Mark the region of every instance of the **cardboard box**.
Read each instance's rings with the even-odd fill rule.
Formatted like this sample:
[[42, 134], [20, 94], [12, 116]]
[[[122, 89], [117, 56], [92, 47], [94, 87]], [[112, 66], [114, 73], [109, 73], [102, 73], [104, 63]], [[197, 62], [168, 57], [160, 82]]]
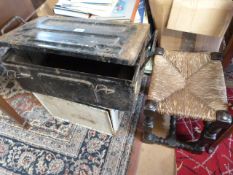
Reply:
[[171, 9], [173, 1], [174, 0], [149, 0], [152, 15], [155, 22], [155, 26], [157, 29], [159, 33], [158, 34], [158, 38], [159, 46], [169, 50], [174, 50], [195, 51], [209, 51], [214, 52], [214, 51], [218, 52], [222, 41], [222, 37], [213, 37], [202, 35], [193, 34], [189, 33], [172, 30], [166, 28], [170, 14]]
[[216, 37], [211, 37], [202, 35], [198, 35], [190, 33], [176, 31], [168, 29], [165, 29], [161, 31], [161, 34], [159, 40], [160, 47], [167, 48], [165, 49], [171, 50], [190, 51], [195, 51], [200, 52], [205, 51], [218, 52], [222, 41], [222, 38]]
[[99, 108], [91, 106], [73, 102], [58, 98], [50, 96], [40, 94], [36, 93], [33, 93], [35, 96], [51, 115], [62, 119], [74, 124], [78, 124], [85, 127], [110, 135], [114, 135], [117, 131], [120, 125], [121, 120], [124, 114], [124, 112], [116, 110], [110, 109]]
[[161, 31], [162, 30], [166, 27], [170, 13], [171, 8], [172, 6], [173, 0], [149, 0], [149, 2], [151, 10], [152, 15], [155, 23], [155, 27], [159, 30]]
[[54, 15], [54, 11], [53, 11], [55, 4], [59, 1], [57, 0], [46, 0], [37, 10], [37, 16], [43, 16]]
[[228, 27], [232, 17], [233, 13], [233, 4], [232, 0], [173, 0], [173, 2], [167, 26], [168, 30], [169, 29], [186, 32], [211, 36], [218, 37], [223, 37]]

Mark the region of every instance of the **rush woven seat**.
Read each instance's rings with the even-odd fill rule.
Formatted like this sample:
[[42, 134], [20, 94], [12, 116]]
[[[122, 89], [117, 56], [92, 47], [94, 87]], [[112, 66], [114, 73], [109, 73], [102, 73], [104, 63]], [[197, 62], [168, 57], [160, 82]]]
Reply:
[[[201, 152], [205, 151], [212, 152], [219, 142], [223, 139], [222, 134], [227, 131], [232, 125], [232, 118], [227, 109], [227, 102], [226, 89], [221, 61], [221, 53], [206, 53], [202, 52], [197, 53], [176, 51], [166, 51], [161, 48], [156, 48], [155, 51], [156, 56], [154, 58], [153, 69], [148, 94], [148, 98], [145, 103], [144, 112], [145, 117], [144, 122], [143, 141], [150, 144], [157, 143], [176, 148], [181, 148], [195, 152]], [[205, 125], [200, 137], [196, 142], [187, 142], [177, 139], [176, 134], [176, 119], [183, 117], [197, 119], [203, 119]], [[156, 114], [167, 114], [165, 116], [170, 116], [170, 126], [168, 134], [166, 138], [162, 138], [153, 133], [153, 130], [157, 116]]]
[[163, 55], [156, 55], [154, 58], [153, 72], [149, 90], [148, 99], [157, 102], [157, 110], [159, 113], [173, 115], [183, 117], [200, 118], [204, 120], [212, 121], [216, 120], [216, 111], [223, 110], [227, 110], [227, 101], [226, 90], [222, 66], [220, 61], [212, 60], [210, 53], [196, 53], [172, 51], [165, 51]]

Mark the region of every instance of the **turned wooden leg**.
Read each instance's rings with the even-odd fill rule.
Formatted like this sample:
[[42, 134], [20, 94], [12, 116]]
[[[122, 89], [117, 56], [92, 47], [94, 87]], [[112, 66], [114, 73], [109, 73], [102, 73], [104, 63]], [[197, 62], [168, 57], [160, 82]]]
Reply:
[[218, 144], [223, 140], [228, 137], [232, 134], [233, 134], [233, 125], [232, 123], [228, 129], [224, 129], [220, 132], [218, 137], [214, 142], [211, 146], [210, 144], [209, 151], [210, 152], [215, 149]]
[[147, 100], [144, 108], [144, 113], [145, 117], [143, 125], [144, 129], [143, 134], [143, 141], [147, 143], [154, 143], [155, 136], [152, 132], [152, 131], [154, 127], [154, 115], [156, 111], [156, 104], [151, 101]]
[[0, 95], [0, 109], [5, 113], [15, 120], [15, 121], [26, 129], [30, 128], [30, 124], [17, 113], [1, 96]]
[[195, 144], [191, 143], [183, 142], [176, 139], [176, 118], [175, 116], [171, 116], [170, 122], [170, 126], [169, 133], [167, 137], [164, 142], [167, 146], [175, 148], [179, 148], [194, 152], [195, 153], [200, 153], [204, 151], [201, 147], [196, 147]]
[[157, 111], [157, 107], [155, 103], [151, 101], [147, 101], [145, 105], [144, 110], [145, 119], [143, 124], [144, 128], [143, 135], [143, 142], [151, 144], [160, 144], [165, 145], [169, 147], [176, 148], [180, 148], [195, 152], [195, 153], [199, 153], [205, 151], [200, 147], [198, 147], [193, 144], [181, 142], [176, 139], [176, 118], [175, 116], [171, 116], [170, 123], [170, 127], [168, 136], [165, 138], [159, 137], [154, 134], [153, 135], [154, 122], [154, 116], [156, 115]]
[[176, 118], [175, 116], [171, 116], [170, 120], [170, 124], [169, 133], [166, 139], [167, 139], [167, 142], [168, 146], [175, 147], [177, 147], [177, 143], [178, 143], [176, 139]]
[[144, 110], [145, 119], [143, 124], [144, 128], [143, 135], [143, 142], [153, 144], [155, 143], [160, 144], [167, 145], [167, 139], [162, 138], [157, 136], [152, 132], [154, 127], [154, 116], [158, 115], [157, 114], [157, 106], [155, 102], [148, 100], [147, 100], [145, 105]]
[[215, 131], [212, 131], [216, 133], [216, 137], [214, 141], [210, 143], [209, 147], [207, 149], [208, 152], [212, 152], [221, 141], [225, 138], [230, 135], [230, 134], [231, 133], [227, 134], [232, 125], [232, 116], [226, 111], [219, 111], [215, 114], [217, 115], [217, 119], [216, 124], [217, 122], [216, 126], [217, 124]]
[[186, 147], [184, 145], [176, 142], [176, 118], [173, 116], [171, 116], [169, 133], [167, 137], [165, 138], [159, 137], [154, 134], [153, 133], [153, 129], [155, 124], [154, 119], [154, 118], [157, 114], [157, 105], [153, 101], [147, 100], [144, 109], [144, 113], [145, 117], [143, 125], [144, 126], [143, 137], [143, 142], [152, 144], [157, 143], [155, 144], [160, 144], [165, 145], [171, 147], [177, 147], [179, 144], [182, 148]]
[[213, 145], [213, 144], [220, 136], [222, 132], [226, 130], [230, 127], [232, 122], [232, 118], [230, 114], [226, 111], [217, 111], [216, 114], [216, 121], [214, 122], [206, 122], [206, 124], [203, 132], [201, 136], [201, 137], [197, 143], [197, 146], [202, 147], [203, 147], [210, 153], [214, 150], [217, 145], [218, 144]]
[[233, 35], [232, 35], [230, 40], [224, 52], [224, 53], [223, 68], [226, 69], [231, 62], [231, 61], [233, 57]]

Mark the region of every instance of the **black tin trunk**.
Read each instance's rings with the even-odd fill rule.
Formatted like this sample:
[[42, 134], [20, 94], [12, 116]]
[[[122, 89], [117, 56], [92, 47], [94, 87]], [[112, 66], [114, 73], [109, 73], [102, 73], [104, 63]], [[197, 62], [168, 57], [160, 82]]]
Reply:
[[33, 21], [6, 35], [0, 41], [0, 45], [11, 47], [8, 51], [2, 58], [3, 64], [7, 69], [9, 73], [14, 75], [23, 88], [27, 90], [57, 97], [76, 102], [106, 107], [124, 111], [132, 111], [139, 91], [143, 72], [143, 64], [145, 60], [146, 46], [148, 40], [149, 26], [139, 24], [139, 25], [88, 20], [84, 21], [79, 19], [51, 17], [47, 17]]

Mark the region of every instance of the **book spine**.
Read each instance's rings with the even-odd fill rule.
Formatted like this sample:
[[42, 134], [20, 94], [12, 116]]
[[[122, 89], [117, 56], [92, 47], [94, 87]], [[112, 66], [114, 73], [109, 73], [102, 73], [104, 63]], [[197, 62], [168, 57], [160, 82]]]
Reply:
[[132, 14], [130, 20], [132, 22], [134, 22], [136, 14], [137, 11], [139, 6], [140, 0], [136, 0], [133, 11], [132, 10]]

